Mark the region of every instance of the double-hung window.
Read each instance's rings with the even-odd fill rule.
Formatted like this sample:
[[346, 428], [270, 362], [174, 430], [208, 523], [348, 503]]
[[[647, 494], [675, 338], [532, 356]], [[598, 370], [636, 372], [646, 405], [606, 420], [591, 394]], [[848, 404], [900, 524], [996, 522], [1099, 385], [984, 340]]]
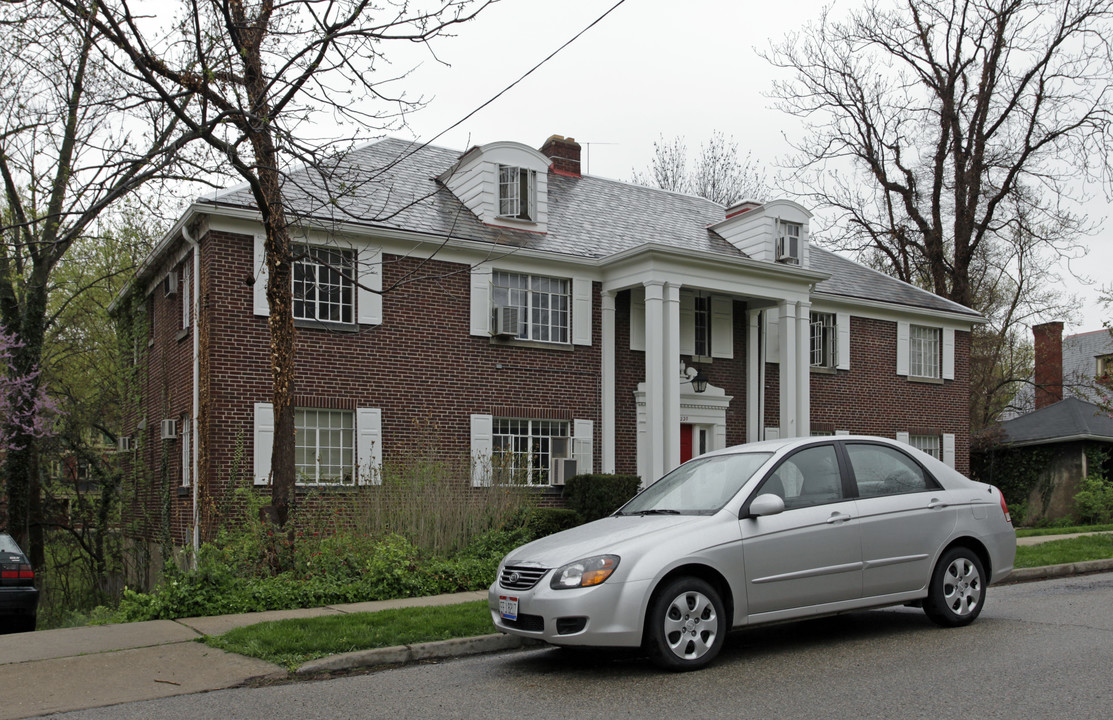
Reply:
[[942, 459], [940, 441], [941, 439], [939, 435], [917, 435], [913, 434], [909, 436], [909, 444], [913, 447], [937, 459]]
[[531, 221], [535, 219], [536, 191], [536, 171], [513, 166], [499, 165], [499, 216]]
[[810, 316], [810, 365], [814, 367], [835, 368], [838, 363], [836, 314], [830, 313], [812, 312]]
[[295, 260], [292, 267], [293, 275], [293, 315], [295, 319], [349, 324], [353, 323], [355, 287], [353, 282], [355, 261], [354, 250], [305, 245], [300, 251], [295, 250]]
[[791, 264], [799, 264], [801, 256], [800, 249], [802, 225], [798, 223], [777, 221], [776, 261]]
[[495, 308], [516, 308], [518, 320], [518, 339], [557, 343], [568, 343], [570, 323], [570, 280], [500, 271], [493, 271], [492, 276], [492, 297]]
[[936, 328], [912, 325], [909, 329], [909, 375], [916, 377], [936, 379], [941, 378], [941, 341], [942, 329]]
[[295, 467], [298, 483], [351, 483], [354, 476], [355, 457], [354, 452], [354, 420], [352, 411], [297, 408], [295, 412]]
[[507, 418], [493, 418], [492, 436], [493, 446], [492, 468], [496, 484], [511, 483], [521, 483], [535, 485], [545, 485], [549, 483], [549, 472], [554, 450], [553, 438], [568, 438], [570, 434], [570, 423], [566, 421]]

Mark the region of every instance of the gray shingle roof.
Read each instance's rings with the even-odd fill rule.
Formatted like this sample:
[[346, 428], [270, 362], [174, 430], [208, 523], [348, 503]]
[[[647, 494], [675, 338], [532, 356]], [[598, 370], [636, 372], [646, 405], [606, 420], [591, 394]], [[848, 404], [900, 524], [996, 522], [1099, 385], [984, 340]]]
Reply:
[[[431, 146], [422, 147], [396, 139], [387, 139], [354, 150], [339, 165], [327, 185], [318, 174], [299, 170], [286, 177], [285, 191], [292, 213], [329, 222], [344, 222], [498, 244], [586, 258], [602, 258], [652, 243], [693, 251], [747, 257], [707, 227], [724, 219], [724, 207], [702, 198], [591, 176], [575, 178], [549, 173], [547, 232], [543, 234], [489, 226], [480, 222], [452, 193], [435, 179], [460, 158], [460, 151]], [[819, 292], [977, 316], [974, 311], [864, 267], [832, 253], [813, 247], [810, 254], [812, 268], [832, 275], [815, 287]], [[254, 201], [248, 189], [241, 186], [198, 201], [218, 206], [254, 208]]]
[[1113, 442], [1113, 417], [1103, 412], [1095, 405], [1076, 398], [1069, 398], [1017, 418], [1000, 423], [1005, 443], [1030, 444], [1082, 438], [1089, 438]]

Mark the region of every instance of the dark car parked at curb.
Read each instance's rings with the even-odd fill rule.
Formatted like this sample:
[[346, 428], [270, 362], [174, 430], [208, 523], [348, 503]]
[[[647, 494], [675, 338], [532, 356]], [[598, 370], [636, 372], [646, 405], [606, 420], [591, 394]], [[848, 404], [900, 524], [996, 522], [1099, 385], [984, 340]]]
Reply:
[[0, 533], [0, 632], [22, 632], [35, 630], [36, 625], [39, 593], [34, 584], [34, 571], [29, 561], [13, 538], [8, 533]]

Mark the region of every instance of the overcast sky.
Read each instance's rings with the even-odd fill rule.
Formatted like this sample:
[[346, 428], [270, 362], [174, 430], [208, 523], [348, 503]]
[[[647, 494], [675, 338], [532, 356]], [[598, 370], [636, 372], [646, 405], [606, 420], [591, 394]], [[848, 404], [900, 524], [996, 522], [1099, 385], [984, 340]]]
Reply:
[[[732, 137], [740, 147], [769, 167], [768, 180], [775, 179], [777, 160], [790, 150], [787, 138], [799, 137], [800, 127], [796, 120], [772, 108], [767, 94], [779, 72], [756, 54], [791, 29], [820, 16], [822, 0], [783, 0], [773, 3], [701, 0], [628, 0], [514, 89], [435, 142], [439, 145], [460, 149], [497, 140], [516, 140], [537, 148], [553, 133], [573, 137], [584, 146], [585, 173], [624, 180], [648, 165], [656, 138], [684, 136], [691, 153], [717, 129]], [[410, 117], [410, 130], [419, 140], [429, 140], [468, 114], [603, 14], [617, 0], [504, 0], [485, 11], [476, 21], [460, 27], [455, 38], [438, 41], [433, 48], [449, 68], [422, 55], [404, 56], [391, 52], [396, 72], [421, 62], [405, 85], [430, 97], [430, 105]], [[1102, 221], [1103, 230], [1087, 241], [1091, 254], [1073, 270], [1086, 270], [1100, 282], [1113, 282], [1113, 243], [1105, 221], [1110, 205], [1103, 200], [1087, 207], [1092, 220]], [[1079, 295], [1084, 312], [1068, 332], [1099, 329], [1103, 318], [1096, 303], [1097, 285], [1083, 286], [1064, 268], [1062, 274], [1069, 290]], [[835, 0], [832, 12], [837, 15], [860, 3]]]

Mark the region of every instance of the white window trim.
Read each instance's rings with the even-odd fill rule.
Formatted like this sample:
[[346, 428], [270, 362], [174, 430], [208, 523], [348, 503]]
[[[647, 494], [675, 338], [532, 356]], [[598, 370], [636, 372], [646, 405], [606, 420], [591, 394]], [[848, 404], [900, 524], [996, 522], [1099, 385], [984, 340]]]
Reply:
[[181, 483], [182, 487], [190, 487], [192, 480], [192, 419], [187, 415], [182, 415], [180, 419], [181, 425], [181, 440], [182, 444], [181, 453], [182, 468]]
[[[355, 425], [353, 429], [355, 446], [356, 478], [360, 484], [381, 482], [379, 475], [382, 463], [382, 414], [380, 408], [357, 408], [354, 413]], [[270, 485], [271, 465], [274, 438], [274, 418], [273, 405], [269, 403], [254, 403], [253, 477], [255, 485]]]
[[[499, 164], [498, 169], [497, 217], [529, 222], [537, 222], [537, 172], [531, 169], [518, 166]], [[503, 182], [503, 174], [508, 171], [512, 172], [514, 178], [508, 182]], [[525, 198], [522, 197], [522, 176], [524, 172], [526, 181]], [[504, 196], [503, 191], [504, 187], [513, 189]], [[504, 210], [504, 201], [510, 205]]]
[[190, 260], [187, 258], [183, 264], [182, 271], [180, 275], [181, 279], [179, 286], [179, 290], [182, 300], [182, 329], [189, 329], [191, 321], [192, 295], [191, 287], [192, 273]]
[[[491, 466], [493, 453], [493, 438], [494, 416], [490, 414], [471, 414], [470, 418], [471, 450], [471, 469], [472, 485], [476, 487], [486, 487], [492, 484]], [[573, 455], [577, 462], [577, 474], [594, 473], [594, 420], [575, 419], [570, 422], [572, 433]]]
[[[896, 374], [901, 376], [940, 380], [955, 380], [955, 329], [947, 327], [922, 323], [911, 323], [907, 321], [897, 321], [897, 361]], [[911, 358], [911, 325], [940, 331], [939, 340], [942, 349], [938, 377], [912, 376], [910, 372]]]
[[[524, 275], [541, 276], [570, 281], [570, 314], [569, 343], [553, 343], [559, 345], [573, 345], [588, 346], [592, 345], [593, 319], [593, 283], [590, 278], [578, 275], [566, 276], [527, 271], [499, 269], [501, 271]], [[493, 268], [486, 265], [476, 265], [471, 268], [470, 279], [470, 335], [475, 336], [489, 337], [491, 333], [493, 310]]]
[[[359, 325], [378, 325], [382, 323], [382, 275], [380, 268], [381, 249], [370, 245], [351, 245], [337, 244], [342, 248], [356, 248], [357, 271], [358, 285], [355, 300], [356, 306], [354, 315]], [[268, 276], [265, 258], [265, 234], [256, 232], [253, 236], [253, 315], [265, 317], [269, 315], [269, 305], [266, 295]], [[316, 246], [322, 243], [309, 243]]]

